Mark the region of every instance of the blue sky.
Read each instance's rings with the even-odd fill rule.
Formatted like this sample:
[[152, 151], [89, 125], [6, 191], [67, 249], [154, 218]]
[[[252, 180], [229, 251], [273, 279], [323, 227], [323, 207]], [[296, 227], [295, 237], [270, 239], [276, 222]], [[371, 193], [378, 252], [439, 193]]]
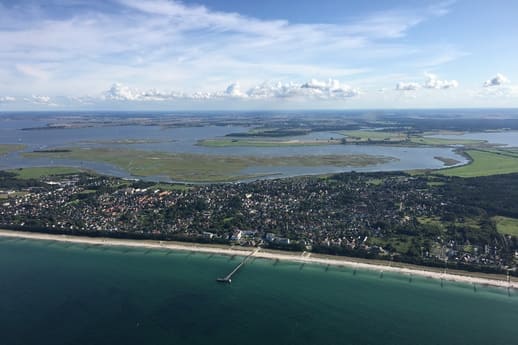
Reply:
[[167, 0], [96, 0], [0, 1], [0, 110], [35, 109], [48, 110], [59, 109], [312, 109], [479, 107], [518, 107], [518, 23], [515, 18], [518, 11], [518, 1], [510, 0], [407, 1], [271, 0], [254, 1], [232, 0], [179, 1]]

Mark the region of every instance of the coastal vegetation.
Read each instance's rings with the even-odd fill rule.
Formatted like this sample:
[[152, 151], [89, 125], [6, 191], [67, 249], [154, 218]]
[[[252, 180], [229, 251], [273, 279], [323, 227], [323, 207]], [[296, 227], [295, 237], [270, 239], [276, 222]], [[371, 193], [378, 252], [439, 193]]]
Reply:
[[518, 218], [513, 218], [500, 216], [497, 216], [493, 217], [494, 222], [495, 221], [498, 232], [505, 235], [518, 236]]
[[[304, 139], [300, 138], [283, 140], [275, 137], [282, 135], [274, 135], [268, 136], [270, 131], [263, 132], [259, 135], [253, 131], [241, 133], [233, 133], [224, 138], [200, 139], [196, 145], [210, 147], [244, 147], [248, 146], [255, 147], [309, 146], [318, 145], [349, 144], [365, 144], [388, 145], [395, 145], [411, 147], [420, 146], [459, 147], [457, 146], [470, 147], [490, 147], [485, 140], [436, 138], [432, 136], [443, 133], [458, 133], [440, 131], [423, 133], [408, 131], [374, 130], [347, 130], [343, 131], [336, 131], [334, 136], [327, 139]], [[288, 131], [282, 133], [292, 133]]]
[[86, 144], [109, 145], [124, 145], [145, 144], [156, 144], [166, 142], [175, 142], [175, 140], [171, 139], [168, 140], [152, 139], [125, 138], [127, 139], [98, 140], [92, 140], [82, 141], [78, 144]]
[[254, 129], [247, 132], [242, 132], [232, 133], [225, 135], [228, 137], [285, 137], [305, 135], [310, 133], [312, 129], [292, 128], [267, 128], [263, 129]]
[[458, 146], [460, 145], [465, 146], [480, 145], [485, 143], [481, 140], [461, 139], [454, 139], [438, 138], [427, 136], [410, 136], [410, 142], [415, 144], [431, 146]]
[[364, 143], [375, 142], [396, 143], [400, 143], [404, 142], [408, 140], [408, 134], [401, 132], [379, 131], [373, 130], [355, 130], [351, 131], [338, 131], [337, 133], [345, 137], [344, 139], [344, 143]]
[[479, 149], [475, 150], [466, 150], [465, 153], [471, 158], [472, 162], [464, 166], [441, 170], [439, 173], [446, 176], [472, 177], [514, 173], [518, 172], [518, 155], [513, 151], [507, 151], [503, 149], [497, 150], [484, 150]]
[[196, 182], [219, 182], [240, 180], [257, 176], [253, 174], [245, 174], [241, 172], [245, 168], [261, 166], [271, 166], [275, 167], [290, 166], [320, 166], [324, 165], [341, 167], [346, 166], [358, 167], [387, 162], [394, 158], [382, 156], [362, 155], [330, 155], [275, 157], [243, 156], [225, 156], [176, 153], [153, 152], [134, 150], [123, 150], [104, 148], [72, 148], [57, 152], [35, 152], [25, 153], [24, 157], [45, 157], [55, 159], [70, 159], [82, 161], [92, 161], [108, 163], [124, 169], [135, 176], [166, 176], [174, 180]]
[[85, 169], [70, 167], [51, 167], [33, 167], [14, 169], [9, 171], [14, 173], [18, 179], [40, 179], [46, 177], [63, 175], [67, 175], [83, 173], [88, 173], [92, 174], [92, 172]]
[[20, 151], [24, 149], [25, 147], [25, 145], [13, 144], [0, 144], [0, 156], [5, 155], [9, 153]]
[[441, 161], [446, 166], [451, 166], [456, 165], [460, 163], [461, 162], [455, 159], [450, 158], [446, 157], [436, 156], [434, 158], [437, 160]]
[[236, 139], [219, 138], [215, 139], [203, 139], [198, 141], [197, 145], [201, 146], [210, 147], [274, 147], [297, 146], [313, 146], [322, 145], [341, 144], [341, 140], [335, 139], [331, 139], [325, 140], [321, 139], [307, 140], [268, 140], [246, 139]]

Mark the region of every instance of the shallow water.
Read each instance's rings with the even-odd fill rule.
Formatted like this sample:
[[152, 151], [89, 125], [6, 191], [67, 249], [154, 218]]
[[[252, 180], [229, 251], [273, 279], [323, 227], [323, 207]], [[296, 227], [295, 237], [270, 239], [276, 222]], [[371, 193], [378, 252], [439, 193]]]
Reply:
[[457, 135], [439, 135], [429, 136], [433, 138], [461, 140], [485, 140], [490, 144], [494, 144], [506, 146], [511, 147], [518, 147], [518, 131], [504, 131], [502, 132], [476, 132], [468, 133]]
[[[215, 155], [270, 157], [290, 156], [363, 154], [377, 156], [394, 157], [393, 161], [363, 167], [345, 166], [340, 167], [332, 166], [307, 167], [303, 166], [285, 166], [281, 167], [263, 166], [250, 167], [238, 173], [238, 175], [256, 174], [269, 174], [275, 176], [291, 176], [352, 171], [386, 171], [420, 169], [434, 169], [444, 167], [443, 163], [435, 158], [436, 156], [455, 159], [462, 164], [467, 162], [466, 158], [459, 155], [449, 148], [414, 147], [410, 148], [393, 146], [373, 145], [331, 145], [271, 147], [206, 147], [195, 145], [199, 140], [225, 136], [230, 133], [248, 131], [247, 127], [228, 126], [224, 127], [218, 126], [180, 128], [164, 128], [157, 126], [120, 126], [87, 128], [35, 130], [25, 131], [20, 128], [42, 126], [46, 123], [42, 119], [30, 121], [0, 119], [0, 143], [18, 143], [27, 145], [27, 151], [75, 146], [104, 147], [124, 148], [175, 153], [189, 153]], [[25, 158], [16, 153], [0, 157], [0, 169], [10, 169], [35, 166], [68, 166], [81, 167], [94, 170], [100, 173], [121, 177], [131, 177], [125, 170], [110, 165], [96, 162], [39, 158]], [[340, 136], [334, 132], [319, 132], [293, 138], [304, 140], [313, 139], [326, 139]], [[155, 143], [122, 145], [101, 143], [121, 139], [138, 139], [159, 141]], [[159, 180], [167, 180], [167, 178], [155, 177]]]

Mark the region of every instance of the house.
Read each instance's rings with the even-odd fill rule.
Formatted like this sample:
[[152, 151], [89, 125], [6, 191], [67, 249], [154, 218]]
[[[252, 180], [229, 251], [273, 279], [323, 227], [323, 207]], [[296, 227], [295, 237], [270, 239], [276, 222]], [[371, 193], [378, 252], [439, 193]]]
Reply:
[[275, 240], [276, 236], [274, 233], [267, 233], [265, 237], [266, 241], [271, 242]]
[[233, 241], [237, 241], [241, 239], [243, 234], [244, 233], [240, 230], [236, 230], [232, 235], [230, 239]]
[[204, 231], [202, 234], [203, 238], [206, 238], [211, 239], [215, 236], [214, 235], [213, 233]]

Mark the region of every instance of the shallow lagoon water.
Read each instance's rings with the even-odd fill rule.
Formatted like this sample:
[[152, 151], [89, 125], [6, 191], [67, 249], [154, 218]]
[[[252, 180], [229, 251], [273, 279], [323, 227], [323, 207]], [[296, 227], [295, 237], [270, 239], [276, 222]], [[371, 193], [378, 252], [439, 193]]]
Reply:
[[[466, 159], [448, 148], [381, 146], [377, 145], [332, 145], [269, 147], [206, 147], [195, 145], [199, 140], [225, 136], [225, 134], [248, 131], [247, 127], [227, 126], [218, 126], [175, 128], [165, 128], [157, 126], [119, 126], [64, 129], [20, 130], [32, 124], [21, 120], [16, 126], [11, 119], [8, 126], [0, 127], [0, 143], [16, 143], [28, 145], [26, 151], [74, 146], [104, 147], [123, 148], [174, 153], [186, 153], [214, 155], [273, 157], [291, 156], [363, 154], [395, 158], [390, 162], [363, 167], [345, 166], [341, 167], [331, 166], [308, 167], [300, 166], [285, 166], [281, 167], [261, 166], [250, 167], [240, 172], [239, 175], [256, 174], [267, 174], [273, 177], [331, 173], [350, 171], [387, 171], [417, 169], [434, 169], [443, 167], [443, 163], [434, 158], [438, 156], [457, 160], [462, 164], [468, 163]], [[36, 166], [71, 166], [92, 169], [100, 173], [129, 178], [133, 177], [122, 169], [110, 165], [96, 162], [68, 160], [24, 158], [18, 153], [0, 157], [0, 169], [9, 169]], [[340, 135], [330, 132], [319, 132], [293, 138], [304, 140], [317, 138], [323, 140]], [[124, 139], [139, 139], [157, 141], [153, 143], [132, 144], [128, 145], [110, 144], [105, 142]], [[163, 177], [148, 177], [152, 180], [169, 180]], [[35, 121], [32, 126], [42, 126], [41, 122]]]
[[28, 344], [245, 344], [400, 344], [514, 344], [518, 336], [518, 295], [513, 291], [510, 297], [504, 290], [479, 286], [475, 292], [472, 286], [445, 282], [443, 289], [437, 280], [414, 277], [410, 283], [407, 276], [385, 273], [381, 280], [378, 272], [357, 271], [355, 275], [351, 269], [299, 264], [258, 259], [245, 266], [235, 277], [231, 285], [215, 283], [215, 278], [231, 270], [240, 259], [217, 255], [117, 247], [109, 247], [2, 238], [0, 242], [0, 329], [3, 345]]
[[433, 138], [461, 140], [485, 140], [490, 144], [494, 144], [501, 145], [509, 147], [518, 147], [518, 131], [506, 131], [502, 132], [474, 132], [456, 135], [439, 135], [429, 136]]

